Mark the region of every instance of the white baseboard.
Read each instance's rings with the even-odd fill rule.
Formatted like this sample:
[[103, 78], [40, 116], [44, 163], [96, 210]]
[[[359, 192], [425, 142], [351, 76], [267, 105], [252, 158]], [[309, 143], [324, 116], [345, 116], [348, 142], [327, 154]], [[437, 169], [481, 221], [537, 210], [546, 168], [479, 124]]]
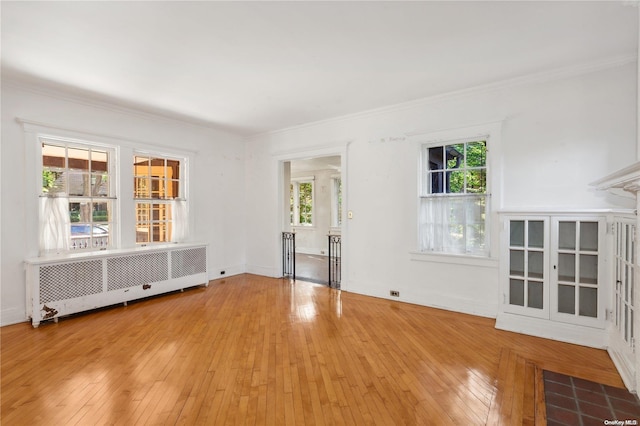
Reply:
[[500, 312], [496, 319], [496, 328], [502, 330], [514, 332], [585, 346], [601, 349], [607, 349], [608, 337], [606, 330], [578, 325], [558, 322], [545, 319], [529, 317], [515, 314]]
[[245, 272], [247, 273], [264, 276], [275, 278], [279, 277], [280, 272], [277, 268], [271, 267], [267, 267], [255, 265], [246, 265]]
[[0, 326], [10, 325], [25, 322], [29, 321], [28, 320], [25, 309], [11, 308], [7, 308], [0, 311]]
[[635, 372], [629, 369], [626, 363], [621, 359], [619, 357], [618, 353], [608, 348], [607, 351], [623, 381], [628, 390], [635, 393], [637, 392], [636, 385], [636, 379]]
[[496, 313], [498, 309], [498, 304], [479, 304], [477, 300], [468, 299], [443, 295], [429, 295], [427, 300], [425, 297], [417, 297], [413, 295], [407, 295], [400, 291], [400, 297], [391, 297], [388, 292], [382, 293], [369, 291], [351, 283], [347, 285], [342, 285], [341, 289], [351, 292], [369, 296], [408, 303], [466, 314], [490, 318], [496, 318]]
[[243, 263], [242, 265], [226, 266], [215, 266], [210, 268], [208, 275], [209, 280], [217, 279], [229, 276], [239, 275], [245, 273], [245, 266]]

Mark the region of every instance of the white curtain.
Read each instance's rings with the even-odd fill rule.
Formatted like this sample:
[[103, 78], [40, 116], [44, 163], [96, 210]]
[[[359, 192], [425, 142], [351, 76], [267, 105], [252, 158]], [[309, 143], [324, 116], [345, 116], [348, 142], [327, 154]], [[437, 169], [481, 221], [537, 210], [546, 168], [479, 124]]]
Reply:
[[420, 208], [420, 251], [428, 251], [448, 253], [464, 253], [480, 255], [486, 255], [488, 251], [488, 245], [485, 240], [485, 226], [486, 196], [449, 197], [445, 196], [422, 197]]
[[69, 249], [70, 233], [70, 225], [68, 199], [64, 196], [46, 196], [40, 198], [40, 249], [41, 253], [61, 252]]
[[176, 243], [180, 242], [184, 242], [188, 239], [189, 233], [188, 205], [186, 200], [173, 200], [172, 205], [172, 232], [171, 241]]

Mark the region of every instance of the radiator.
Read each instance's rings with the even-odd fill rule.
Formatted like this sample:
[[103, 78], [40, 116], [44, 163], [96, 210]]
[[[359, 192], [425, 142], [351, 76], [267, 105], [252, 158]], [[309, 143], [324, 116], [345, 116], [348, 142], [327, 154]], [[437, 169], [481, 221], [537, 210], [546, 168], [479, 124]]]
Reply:
[[127, 302], [133, 300], [199, 285], [208, 285], [207, 270], [207, 245], [180, 245], [104, 251], [85, 253], [75, 253], [64, 256], [36, 258], [25, 261], [26, 269], [27, 301], [26, 312], [34, 327], [38, 327], [41, 321], [52, 319], [56, 322], [58, 317], [98, 308]]

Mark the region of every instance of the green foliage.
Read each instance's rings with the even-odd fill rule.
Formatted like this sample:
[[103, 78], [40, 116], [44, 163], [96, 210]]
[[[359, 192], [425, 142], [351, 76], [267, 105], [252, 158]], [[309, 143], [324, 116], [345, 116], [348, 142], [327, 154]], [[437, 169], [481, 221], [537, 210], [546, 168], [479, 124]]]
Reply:
[[57, 178], [57, 173], [49, 170], [43, 170], [42, 173], [42, 189], [44, 193], [48, 193], [50, 189], [54, 187], [54, 184]]
[[479, 141], [477, 142], [472, 142], [447, 146], [447, 151], [450, 153], [452, 148], [463, 156], [447, 160], [447, 177], [449, 184], [449, 193], [471, 193], [482, 194], [486, 193], [486, 141]]

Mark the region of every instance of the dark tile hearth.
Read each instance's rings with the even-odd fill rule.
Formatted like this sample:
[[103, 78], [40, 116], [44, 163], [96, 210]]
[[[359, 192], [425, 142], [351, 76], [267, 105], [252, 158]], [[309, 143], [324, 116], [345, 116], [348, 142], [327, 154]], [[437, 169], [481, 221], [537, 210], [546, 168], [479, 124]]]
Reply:
[[547, 422], [548, 426], [563, 425], [575, 425], [588, 426], [605, 424], [605, 420], [617, 420], [622, 421], [621, 425], [631, 425], [640, 423], [640, 401], [637, 396], [624, 389], [617, 388], [549, 371], [543, 371]]

